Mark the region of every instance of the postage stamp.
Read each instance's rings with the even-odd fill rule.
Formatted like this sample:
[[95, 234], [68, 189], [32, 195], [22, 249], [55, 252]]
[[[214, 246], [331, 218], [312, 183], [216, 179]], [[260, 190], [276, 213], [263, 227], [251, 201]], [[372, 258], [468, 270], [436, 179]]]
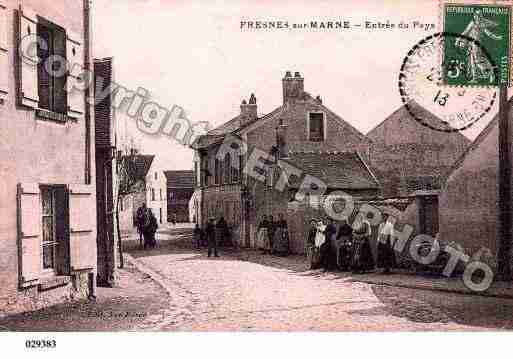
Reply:
[[[411, 117], [423, 125], [435, 130], [445, 132], [461, 131], [468, 128], [491, 112], [497, 97], [497, 89], [489, 84], [485, 86], [451, 86], [443, 80], [444, 75], [454, 78], [459, 77], [460, 68], [455, 65], [454, 59], [443, 55], [448, 43], [452, 44], [465, 41], [478, 49], [484, 56], [481, 62], [483, 68], [492, 72], [490, 76], [497, 77], [497, 67], [487, 52], [478, 41], [466, 36], [453, 33], [436, 33], [421, 40], [411, 48], [404, 59], [400, 70], [398, 84], [401, 98]], [[469, 85], [467, 82], [460, 85]]]
[[[443, 32], [462, 35], [454, 41], [445, 41], [443, 55], [447, 65], [443, 74], [443, 80], [447, 85], [466, 86], [488, 86], [509, 85], [511, 74], [511, 39], [512, 9], [511, 5], [489, 4], [477, 3], [471, 4], [443, 3]], [[488, 59], [499, 68], [497, 73], [491, 68]]]

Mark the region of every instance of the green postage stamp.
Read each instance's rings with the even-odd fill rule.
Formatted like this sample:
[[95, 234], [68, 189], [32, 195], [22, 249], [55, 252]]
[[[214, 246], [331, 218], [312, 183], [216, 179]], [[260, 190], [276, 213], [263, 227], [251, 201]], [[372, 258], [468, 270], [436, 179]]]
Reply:
[[511, 6], [493, 4], [467, 4], [445, 3], [443, 7], [444, 32], [459, 35], [454, 41], [445, 41], [443, 59], [443, 71], [444, 83], [448, 85], [467, 86], [497, 86], [510, 84], [511, 60], [511, 38], [512, 10]]

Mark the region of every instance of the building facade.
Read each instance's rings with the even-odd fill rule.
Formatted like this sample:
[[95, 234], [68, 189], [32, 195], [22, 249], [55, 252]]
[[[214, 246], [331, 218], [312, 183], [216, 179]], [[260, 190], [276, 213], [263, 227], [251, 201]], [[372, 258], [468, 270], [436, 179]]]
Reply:
[[190, 212], [189, 202], [191, 201], [194, 191], [194, 175], [193, 171], [163, 171], [166, 177], [167, 197], [167, 216], [169, 222], [175, 221], [178, 222], [194, 222], [194, 220], [196, 215], [194, 207]]
[[[310, 159], [314, 158], [317, 165], [302, 172], [299, 177], [303, 179], [307, 177], [309, 169], [319, 174], [324, 162], [330, 152], [335, 156], [340, 152], [354, 153], [358, 160], [350, 161], [353, 165], [362, 166], [365, 180], [352, 189], [363, 195], [376, 195], [378, 185], [365, 163], [368, 159], [371, 143], [364, 135], [325, 106], [319, 96], [314, 98], [304, 90], [304, 80], [298, 71], [293, 75], [288, 71], [282, 80], [283, 92], [282, 104], [272, 112], [262, 116], [258, 116], [256, 96], [252, 95], [247, 103], [244, 99], [240, 107], [241, 111], [238, 116], [200, 137], [193, 146], [195, 150], [194, 165], [196, 188], [194, 196], [198, 202], [199, 222], [204, 227], [207, 218], [224, 216], [231, 230], [233, 243], [242, 246], [253, 246], [257, 226], [262, 214], [272, 215], [277, 218], [279, 213], [286, 214], [298, 186], [288, 182], [286, 186], [279, 191], [274, 190], [282, 172], [300, 163], [307, 164], [300, 159], [311, 154]], [[291, 242], [300, 242], [304, 240], [304, 226], [291, 230]], [[255, 148], [266, 158], [254, 158]], [[336, 178], [321, 176], [330, 183], [336, 183]], [[301, 246], [292, 244], [293, 250], [299, 252], [303, 251]], [[227, 142], [234, 140], [229, 146], [234, 150], [226, 151]], [[326, 189], [334, 190], [337, 186]]]
[[129, 232], [133, 230], [135, 224], [137, 209], [147, 202], [148, 193], [146, 182], [147, 176], [154, 160], [154, 155], [139, 154], [136, 150], [130, 150], [131, 153], [126, 155], [121, 156], [121, 160], [122, 164], [120, 165], [126, 173], [125, 176], [129, 177], [128, 181], [130, 182], [129, 188], [124, 185], [126, 194], [120, 197], [120, 224], [122, 232]]
[[[61, 55], [69, 63], [88, 68], [91, 61], [89, 1], [64, 1], [58, 2], [31, 0], [1, 0], [0, 5], [0, 175], [2, 182], [0, 189], [0, 206], [2, 213], [0, 224], [0, 314], [30, 310], [66, 300], [87, 297], [94, 294], [95, 274], [97, 270], [95, 158], [93, 108], [85, 102], [87, 92], [71, 89], [77, 78], [77, 73], [50, 73], [44, 70], [44, 65], [52, 55]], [[28, 36], [36, 35], [45, 42], [52, 42], [53, 46], [46, 48], [39, 44], [37, 54], [41, 62], [37, 65], [18, 52], [19, 44]]]
[[[435, 131], [421, 124], [412, 118], [404, 105], [368, 133], [367, 136], [373, 143], [371, 150], [371, 160], [370, 165], [383, 186], [383, 194], [385, 198], [409, 196], [417, 191], [427, 191], [440, 190], [443, 180], [454, 163], [464, 153], [471, 142], [465, 136], [458, 132], [447, 132]], [[411, 103], [410, 106], [416, 106], [415, 113], [421, 113], [423, 118], [429, 119], [435, 116], [415, 103]]]
[[167, 184], [166, 177], [163, 171], [156, 168], [155, 162], [154, 160], [146, 176], [146, 203], [148, 208], [151, 209], [159, 224], [167, 223], [168, 219], [167, 210], [168, 210], [167, 199]]
[[[486, 262], [496, 269], [496, 261], [498, 250], [499, 234], [498, 181], [499, 151], [498, 153], [499, 125], [498, 116], [496, 116], [478, 136], [467, 150], [454, 165], [446, 180], [440, 195], [440, 211], [439, 215], [440, 229], [439, 235], [440, 239], [447, 242], [452, 241], [460, 245], [466, 254]], [[509, 113], [511, 120], [513, 114]]]

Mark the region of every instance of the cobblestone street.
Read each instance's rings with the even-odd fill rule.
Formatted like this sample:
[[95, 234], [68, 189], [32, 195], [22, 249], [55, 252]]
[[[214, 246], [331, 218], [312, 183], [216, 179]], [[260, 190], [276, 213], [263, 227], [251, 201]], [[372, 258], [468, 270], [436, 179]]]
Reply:
[[180, 304], [182, 318], [157, 324], [159, 330], [208, 331], [243, 330], [247, 331], [312, 330], [326, 331], [333, 330], [371, 331], [476, 330], [499, 330], [512, 328], [513, 300], [369, 284], [357, 282], [358, 278], [345, 273], [326, 273], [308, 270], [304, 258], [299, 256], [283, 258], [262, 255], [254, 251], [221, 251], [221, 258], [208, 258], [204, 250], [199, 251], [188, 248], [186, 235], [182, 244], [172, 241], [162, 241], [159, 249], [148, 251], [131, 250], [133, 257], [148, 270], [152, 271], [172, 296], [171, 302]]
[[221, 258], [208, 258], [204, 249], [200, 251], [190, 248], [190, 234], [178, 229], [161, 231], [159, 248], [145, 251], [138, 249], [135, 240], [124, 240], [128, 251], [126, 268], [119, 271], [119, 285], [114, 288], [98, 288], [96, 301], [72, 303], [66, 303], [34, 312], [12, 316], [0, 320], [0, 329], [5, 330], [28, 331], [97, 331], [102, 330], [187, 331], [404, 331], [504, 330], [513, 328], [513, 300], [489, 297], [362, 283], [363, 277], [339, 272], [329, 273], [308, 270], [304, 258], [300, 256], [281, 258], [244, 250], [221, 250]]

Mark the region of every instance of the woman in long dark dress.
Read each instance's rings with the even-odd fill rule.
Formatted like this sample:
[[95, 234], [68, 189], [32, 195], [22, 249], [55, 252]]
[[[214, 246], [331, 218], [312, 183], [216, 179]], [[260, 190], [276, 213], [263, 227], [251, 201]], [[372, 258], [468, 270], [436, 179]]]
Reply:
[[325, 232], [325, 240], [321, 248], [322, 261], [324, 270], [326, 271], [333, 270], [336, 266], [336, 246], [334, 242], [337, 229], [332, 219], [330, 217], [329, 223], [326, 227]]
[[340, 270], [344, 271], [348, 271], [351, 267], [352, 255], [352, 244], [353, 240], [352, 236], [353, 232], [353, 228], [348, 224], [347, 220], [344, 219], [339, 229], [337, 236], [337, 241], [339, 244], [339, 249], [337, 255], [337, 264]]
[[369, 222], [359, 214], [352, 225], [354, 229], [352, 234], [353, 238], [353, 255], [351, 268], [354, 273], [361, 273], [374, 269], [374, 261], [370, 245], [370, 241], [372, 230]]
[[273, 214], [269, 216], [268, 225], [268, 231], [269, 241], [270, 253], [273, 254], [273, 249], [274, 235], [276, 230], [276, 226], [277, 224], [274, 220]]
[[271, 248], [270, 249], [269, 232], [269, 223], [266, 215], [262, 215], [262, 220], [259, 224], [257, 230], [257, 245], [256, 247], [264, 252], [270, 252]]
[[151, 209], [148, 209], [147, 217], [144, 229], [144, 248], [151, 247], [151, 248], [155, 248], [156, 246], [156, 242], [155, 235], [158, 228], [158, 222], [156, 218]]
[[276, 229], [274, 233], [273, 242], [273, 253], [283, 256], [289, 255], [289, 244], [288, 229], [288, 225], [284, 217], [280, 212], [279, 216], [279, 220], [276, 224]]

